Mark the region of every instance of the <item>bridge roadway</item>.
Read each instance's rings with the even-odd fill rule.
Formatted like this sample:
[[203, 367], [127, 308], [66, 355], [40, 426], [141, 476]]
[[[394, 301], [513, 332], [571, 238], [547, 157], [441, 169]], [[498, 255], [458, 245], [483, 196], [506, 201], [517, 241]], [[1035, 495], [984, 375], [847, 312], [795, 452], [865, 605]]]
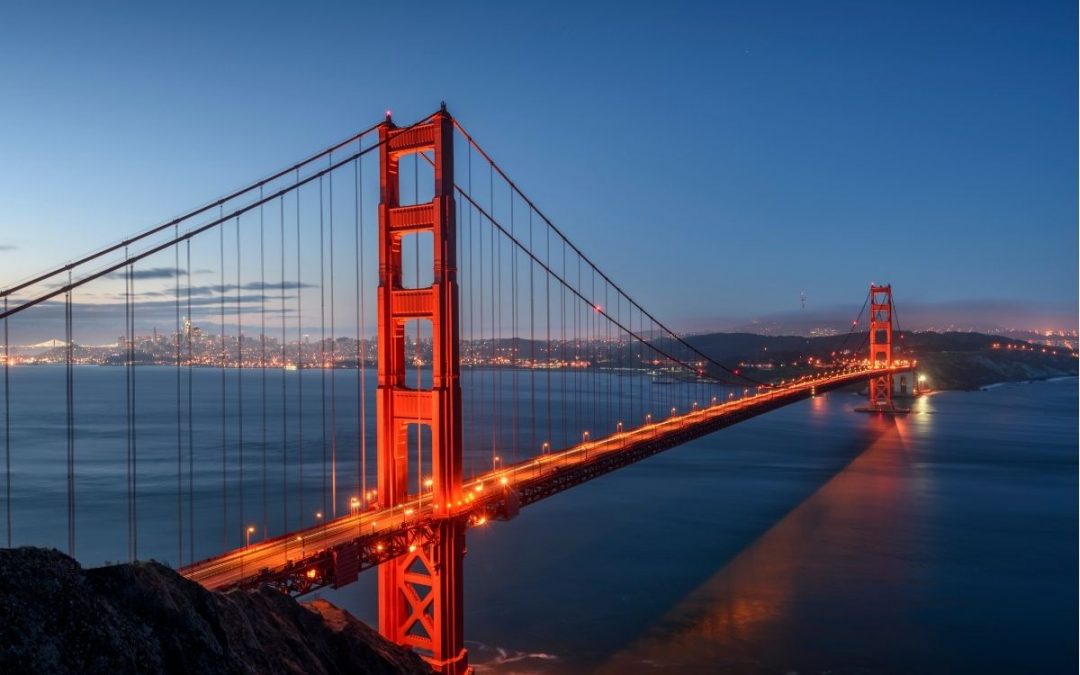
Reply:
[[[462, 500], [448, 510], [468, 526], [482, 525], [492, 519], [512, 519], [520, 507], [721, 428], [820, 393], [864, 381], [890, 369], [865, 367], [834, 371], [817, 377], [801, 379], [763, 392], [712, 404], [550, 453], [480, 475], [463, 483]], [[357, 511], [306, 529], [252, 544], [182, 568], [180, 573], [212, 590], [268, 584], [299, 595], [323, 586], [339, 587], [355, 580], [359, 571], [373, 567], [436, 538], [438, 523], [445, 518], [446, 506], [433, 504], [429, 494], [397, 506]], [[893, 365], [893, 374], [912, 369], [913, 365]]]

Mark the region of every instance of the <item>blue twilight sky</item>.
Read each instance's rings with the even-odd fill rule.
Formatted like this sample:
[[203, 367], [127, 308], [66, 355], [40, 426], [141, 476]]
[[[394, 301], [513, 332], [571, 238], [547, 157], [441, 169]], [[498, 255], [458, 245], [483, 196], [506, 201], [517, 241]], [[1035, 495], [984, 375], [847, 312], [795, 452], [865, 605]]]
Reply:
[[424, 115], [442, 99], [560, 226], [641, 303], [682, 329], [712, 327], [798, 309], [801, 291], [812, 308], [859, 304], [869, 281], [892, 281], [902, 302], [960, 312], [970, 299], [982, 313], [1042, 312], [1062, 327], [1077, 325], [1077, 8], [1075, 2], [570, 3], [550, 2], [275, 3], [4, 3], [0, 15], [0, 286], [154, 224], [290, 162], [379, 119], [387, 107], [402, 121]]

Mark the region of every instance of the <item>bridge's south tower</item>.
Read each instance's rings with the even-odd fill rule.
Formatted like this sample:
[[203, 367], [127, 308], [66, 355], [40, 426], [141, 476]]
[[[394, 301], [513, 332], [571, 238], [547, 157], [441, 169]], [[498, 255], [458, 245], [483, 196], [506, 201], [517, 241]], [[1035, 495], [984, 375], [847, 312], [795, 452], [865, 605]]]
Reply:
[[[398, 130], [389, 118], [380, 128], [380, 169], [378, 331], [377, 449], [378, 501], [382, 507], [401, 506], [404, 510], [409, 501], [408, 426], [415, 425], [430, 430], [430, 497], [434, 515], [431, 536], [410, 546], [406, 554], [379, 566], [379, 624], [381, 633], [394, 642], [414, 648], [440, 673], [458, 675], [467, 671], [467, 655], [463, 645], [462, 568], [464, 549], [464, 525], [450, 516], [461, 498], [462, 444], [456, 244], [453, 161], [453, 121], [444, 108], [424, 123]], [[405, 328], [409, 321], [430, 322], [432, 340], [432, 388], [409, 388], [406, 377]], [[401, 206], [399, 159], [414, 153], [428, 153], [434, 168], [434, 197], [430, 202]], [[405, 288], [402, 271], [402, 239], [432, 233], [434, 274], [431, 286], [424, 288]], [[419, 480], [426, 465], [414, 467], [414, 480]]]

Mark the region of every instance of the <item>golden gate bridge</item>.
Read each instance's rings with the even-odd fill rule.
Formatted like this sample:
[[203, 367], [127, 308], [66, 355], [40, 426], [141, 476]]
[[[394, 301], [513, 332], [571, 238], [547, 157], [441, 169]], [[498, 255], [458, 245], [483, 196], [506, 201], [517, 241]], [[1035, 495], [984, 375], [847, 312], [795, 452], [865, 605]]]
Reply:
[[[157, 537], [151, 553], [174, 562], [183, 575], [214, 590], [269, 585], [292, 594], [348, 585], [364, 570], [378, 567], [379, 629], [387, 638], [417, 650], [439, 673], [467, 672], [462, 595], [466, 529], [510, 518], [532, 503], [718, 429], [835, 389], [868, 382], [868, 411], [894, 414], [893, 377], [915, 366], [893, 354], [895, 316], [891, 287], [874, 285], [837, 351], [845, 357], [798, 377], [770, 382], [719, 362], [664, 324], [611, 279], [551, 221], [444, 107], [407, 127], [387, 119], [293, 165], [186, 214], [0, 291], [2, 300], [6, 545], [14, 545], [15, 504], [34, 501], [11, 476], [22, 445], [65, 450], [67, 551], [75, 556], [80, 501], [92, 500], [102, 463], [125, 479], [127, 558], [140, 557], [139, 529], [174, 527], [175, 558]], [[42, 364], [49, 411], [30, 407], [21, 375]], [[109, 392], [88, 395], [91, 363], [123, 371]], [[91, 332], [123, 326], [116, 344], [88, 347]], [[868, 307], [863, 343], [846, 348]], [[48, 543], [29, 525], [17, 543]], [[83, 460], [90, 446], [114, 459]], [[208, 524], [205, 511], [219, 508], [220, 525]], [[169, 375], [148, 380], [148, 364]], [[378, 235], [368, 242], [367, 223], [375, 224]], [[64, 339], [37, 339], [55, 329]], [[218, 332], [198, 330], [196, 320]]]

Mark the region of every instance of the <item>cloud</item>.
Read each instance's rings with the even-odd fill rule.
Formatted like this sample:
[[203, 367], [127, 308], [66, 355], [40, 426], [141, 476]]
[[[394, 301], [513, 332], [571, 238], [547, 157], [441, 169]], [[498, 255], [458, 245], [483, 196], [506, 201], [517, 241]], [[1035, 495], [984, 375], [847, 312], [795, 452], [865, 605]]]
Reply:
[[[134, 279], [138, 280], [161, 279], [170, 279], [178, 277], [184, 274], [185, 270], [177, 268], [167, 267], [155, 267], [157, 268], [137, 269], [131, 272]], [[116, 279], [122, 279], [127, 277], [128, 271], [118, 271], [106, 275], [107, 278]]]
[[18, 248], [14, 245], [8, 244], [0, 244], [0, 252], [4, 252], [16, 250]]

